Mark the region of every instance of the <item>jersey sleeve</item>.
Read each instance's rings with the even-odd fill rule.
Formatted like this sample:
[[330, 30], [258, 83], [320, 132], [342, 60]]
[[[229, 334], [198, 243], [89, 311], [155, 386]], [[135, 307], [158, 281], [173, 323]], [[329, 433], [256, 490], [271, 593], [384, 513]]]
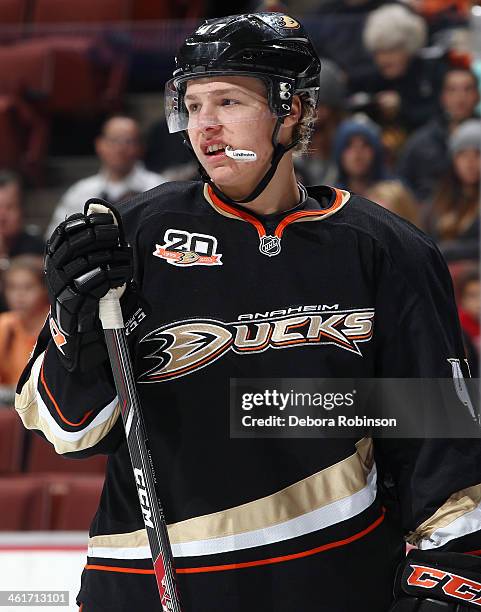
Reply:
[[47, 320], [46, 324], [41, 332], [32, 355], [20, 379], [16, 390], [15, 407], [19, 414], [25, 427], [43, 435], [54, 447], [57, 453], [68, 456], [81, 458], [100, 453], [110, 453], [115, 451], [122, 439], [123, 430], [119, 415], [119, 407], [114, 386], [107, 366], [95, 368], [87, 373], [67, 372], [60, 362]]
[[[114, 453], [125, 438], [115, 386], [108, 360], [101, 365], [86, 372], [67, 372], [60, 361], [54, 339], [59, 342], [58, 329], [50, 330], [50, 324], [48, 319], [40, 334], [33, 353], [19, 381], [16, 392], [15, 406], [26, 428], [41, 434], [53, 445], [57, 453], [76, 458], [81, 458], [93, 455]], [[137, 234], [138, 216], [143, 206], [135, 206], [136, 198], [124, 203], [118, 208], [122, 215], [127, 239], [134, 249], [134, 286], [140, 283], [141, 265], [137, 252]], [[120, 299], [126, 328], [138, 309], [148, 310], [148, 304], [130, 287]], [[135, 342], [136, 332], [129, 335], [131, 349]], [[72, 189], [68, 193], [69, 197], [73, 194]]]
[[[376, 308], [378, 315], [375, 328], [377, 376], [388, 378], [447, 378], [453, 376], [452, 359], [458, 364], [457, 374], [469, 376], [450, 276], [446, 265], [434, 244], [426, 243], [422, 249], [413, 248], [409, 254], [398, 252], [394, 256], [385, 257], [381, 263]], [[385, 477], [392, 483], [403, 526], [409, 541], [422, 549], [438, 549], [465, 552], [481, 551], [481, 441], [477, 439], [414, 439], [376, 439], [377, 460]]]

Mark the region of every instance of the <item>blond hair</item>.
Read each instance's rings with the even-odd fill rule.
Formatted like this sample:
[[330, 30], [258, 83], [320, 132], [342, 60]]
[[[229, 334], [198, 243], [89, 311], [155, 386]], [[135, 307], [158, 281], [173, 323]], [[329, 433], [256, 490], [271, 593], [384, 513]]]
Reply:
[[293, 150], [297, 157], [307, 153], [310, 140], [314, 129], [314, 125], [317, 117], [316, 111], [316, 107], [313, 97], [307, 92], [302, 92], [298, 94], [301, 102], [301, 116], [293, 131], [293, 140], [299, 139], [299, 141]]

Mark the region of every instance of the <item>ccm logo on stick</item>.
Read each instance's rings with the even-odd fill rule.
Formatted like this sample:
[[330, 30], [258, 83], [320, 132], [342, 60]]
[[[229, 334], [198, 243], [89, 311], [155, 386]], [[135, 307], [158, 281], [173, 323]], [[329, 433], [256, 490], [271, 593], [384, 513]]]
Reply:
[[147, 494], [144, 476], [142, 470], [134, 467], [134, 475], [136, 483], [145, 525], [154, 528], [151, 518], [152, 518], [148, 496]]
[[408, 586], [419, 587], [426, 589], [440, 589], [448, 596], [453, 597], [464, 601], [468, 601], [478, 606], [481, 606], [481, 583], [479, 583], [453, 573], [431, 567], [411, 564], [412, 572], [407, 579]]

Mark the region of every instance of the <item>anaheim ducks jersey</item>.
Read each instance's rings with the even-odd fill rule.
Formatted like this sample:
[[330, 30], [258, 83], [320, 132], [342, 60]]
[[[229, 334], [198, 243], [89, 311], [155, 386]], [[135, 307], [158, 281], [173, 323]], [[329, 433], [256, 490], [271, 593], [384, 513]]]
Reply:
[[[189, 612], [359, 612], [386, 612], [391, 602], [394, 571], [404, 552], [405, 534], [422, 547], [467, 551], [480, 550], [478, 504], [481, 497], [481, 449], [478, 442], [468, 440], [274, 439], [236, 439], [229, 435], [229, 383], [231, 378], [408, 377], [450, 377], [453, 363], [463, 366], [464, 354], [448, 270], [434, 244], [418, 229], [368, 200], [326, 186], [308, 188], [306, 198], [293, 210], [261, 217], [242, 207], [224, 203], [200, 182], [163, 184], [119, 207], [135, 254], [136, 282], [144, 304], [123, 304], [132, 357], [161, 500], [164, 506], [184, 611]], [[26, 427], [40, 432], [63, 455], [79, 458], [102, 452], [110, 456], [100, 505], [91, 525], [87, 560], [78, 597], [84, 612], [161, 610], [150, 554], [109, 367], [69, 375], [61, 366], [54, 341], [45, 328], [19, 384], [16, 406]]]

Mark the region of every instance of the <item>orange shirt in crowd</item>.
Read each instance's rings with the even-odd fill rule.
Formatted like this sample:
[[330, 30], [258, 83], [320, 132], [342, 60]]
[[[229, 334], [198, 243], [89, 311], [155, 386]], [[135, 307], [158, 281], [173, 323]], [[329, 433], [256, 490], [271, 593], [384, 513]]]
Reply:
[[16, 385], [17, 382], [26, 364], [37, 339], [37, 334], [31, 334], [26, 331], [17, 313], [13, 312], [0, 313], [0, 384], [7, 385]]
[[428, 18], [429, 18], [443, 12], [453, 9], [462, 15], [467, 15], [473, 3], [468, 0], [419, 0], [413, 4], [415, 4], [414, 8], [423, 15]]

